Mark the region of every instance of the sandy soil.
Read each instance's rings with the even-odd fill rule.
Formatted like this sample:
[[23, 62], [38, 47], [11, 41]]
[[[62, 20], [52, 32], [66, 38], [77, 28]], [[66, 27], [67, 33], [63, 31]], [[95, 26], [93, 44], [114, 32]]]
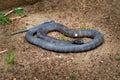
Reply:
[[[33, 5], [25, 6], [25, 10], [27, 11], [28, 15], [28, 16], [16, 21], [12, 22], [13, 23], [5, 26], [0, 26], [0, 51], [13, 49], [16, 56], [15, 63], [14, 65], [10, 65], [12, 66], [12, 70], [9, 72], [6, 71], [6, 69], [9, 64], [6, 63], [5, 58], [5, 57], [9, 51], [4, 53], [0, 54], [0, 80], [120, 80], [120, 61], [115, 60], [115, 56], [120, 55], [120, 15], [120, 1], [118, 0], [88, 0], [90, 1], [84, 0], [62, 0], [64, 1], [56, 0], [45, 0], [37, 3]], [[30, 44], [25, 40], [25, 33], [20, 34], [13, 36], [9, 36], [10, 33], [25, 29], [30, 28], [41, 23], [42, 22], [49, 19], [51, 19], [61, 23], [67, 26], [71, 29], [80, 29], [81, 24], [82, 25], [86, 25], [87, 28], [90, 28], [98, 30], [102, 33], [104, 34], [105, 41], [104, 44], [97, 48], [93, 50], [87, 52], [75, 53], [63, 54], [45, 50]], [[59, 38], [61, 35], [58, 36], [58, 33], [54, 32], [54, 33], [49, 34], [54, 37]], [[104, 17], [106, 16], [110, 16], [110, 19], [105, 19]]]

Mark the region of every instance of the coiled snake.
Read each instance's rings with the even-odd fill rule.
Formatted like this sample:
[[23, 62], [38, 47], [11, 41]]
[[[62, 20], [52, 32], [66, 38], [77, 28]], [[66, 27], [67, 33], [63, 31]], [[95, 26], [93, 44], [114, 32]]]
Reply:
[[[104, 42], [104, 38], [102, 34], [99, 32], [95, 30], [71, 30], [69, 29], [65, 26], [52, 20], [48, 20], [50, 21], [47, 21], [35, 27], [31, 28], [30, 29], [18, 32], [16, 33], [27, 32], [25, 37], [28, 42], [35, 45], [40, 47], [44, 49], [51, 50], [49, 51], [62, 52], [66, 52], [64, 53], [71, 52], [81, 52], [91, 50], [99, 46]], [[47, 33], [51, 32], [52, 31], [56, 31], [60, 32], [65, 35], [69, 37], [77, 38], [78, 36], [78, 38], [83, 37], [87, 37], [92, 38], [92, 41], [91, 41], [84, 43], [80, 40], [80, 42], [79, 40], [77, 44], [77, 42], [74, 42], [78, 40], [72, 41], [66, 41], [53, 38], [47, 35]], [[37, 37], [34, 37], [35, 34], [37, 34]]]

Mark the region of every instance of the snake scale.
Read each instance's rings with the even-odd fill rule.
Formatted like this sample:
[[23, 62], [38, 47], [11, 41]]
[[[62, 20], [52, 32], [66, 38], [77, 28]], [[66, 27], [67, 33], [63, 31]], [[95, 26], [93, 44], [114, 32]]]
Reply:
[[[40, 47], [44, 49], [46, 49], [52, 51], [65, 53], [74, 52], [79, 52], [88, 51], [93, 49], [101, 45], [104, 41], [104, 37], [99, 31], [95, 30], [71, 30], [69, 29], [65, 26], [52, 20], [47, 20], [49, 21], [46, 21], [37, 26], [34, 27], [29, 29], [18, 32], [16, 33], [26, 32], [26, 33], [25, 37], [28, 42], [32, 44]], [[87, 37], [92, 39], [93, 40], [85, 43], [82, 42], [82, 40], [78, 41], [78, 43], [73, 43], [76, 41], [70, 41], [60, 40], [49, 36], [46, 34], [53, 31], [57, 31], [65, 35], [66, 36], [70, 37], [75, 38]], [[36, 35], [37, 33], [37, 37], [33, 37]], [[15, 32], [14, 34], [16, 34]]]

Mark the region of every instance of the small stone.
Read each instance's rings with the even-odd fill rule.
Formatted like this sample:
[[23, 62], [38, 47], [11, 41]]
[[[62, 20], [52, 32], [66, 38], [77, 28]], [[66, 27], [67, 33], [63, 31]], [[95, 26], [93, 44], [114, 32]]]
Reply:
[[62, 56], [56, 56], [56, 58], [60, 59], [64, 59], [63, 58]]
[[34, 80], [38, 80], [35, 76], [34, 79]]
[[102, 63], [103, 63], [103, 61], [99, 61]]
[[58, 56], [58, 58], [62, 58], [62, 56]]
[[51, 58], [47, 57], [47, 61], [48, 60]]
[[12, 79], [15, 80], [16, 80], [16, 78]]

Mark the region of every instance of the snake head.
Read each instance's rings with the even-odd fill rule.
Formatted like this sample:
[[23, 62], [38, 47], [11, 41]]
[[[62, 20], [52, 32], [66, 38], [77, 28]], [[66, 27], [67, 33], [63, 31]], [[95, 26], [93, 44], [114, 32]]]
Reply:
[[84, 44], [84, 41], [81, 39], [76, 39], [72, 41], [72, 44], [76, 44], [81, 45], [79, 44]]

